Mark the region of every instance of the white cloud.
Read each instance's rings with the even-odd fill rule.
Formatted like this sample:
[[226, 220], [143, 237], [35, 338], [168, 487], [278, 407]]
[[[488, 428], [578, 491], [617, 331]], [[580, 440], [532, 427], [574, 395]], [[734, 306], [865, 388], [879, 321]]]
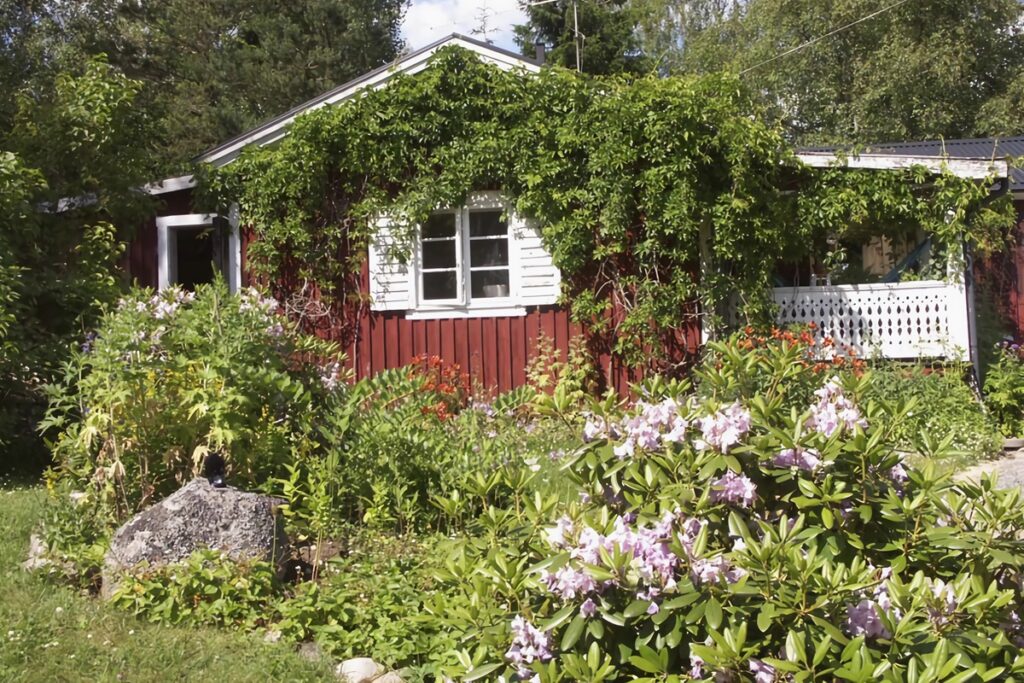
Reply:
[[413, 50], [420, 48], [438, 39], [457, 32], [483, 40], [483, 35], [473, 35], [472, 31], [481, 25], [481, 14], [487, 12], [487, 38], [497, 46], [518, 51], [514, 41], [512, 26], [526, 22], [526, 18], [519, 6], [518, 0], [413, 0], [406, 14], [403, 24], [403, 34], [409, 48]]

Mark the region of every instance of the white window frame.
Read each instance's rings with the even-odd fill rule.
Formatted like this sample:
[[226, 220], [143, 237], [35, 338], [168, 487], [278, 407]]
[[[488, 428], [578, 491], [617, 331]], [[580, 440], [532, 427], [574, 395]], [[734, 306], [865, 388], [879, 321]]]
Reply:
[[[156, 218], [158, 259], [157, 286], [160, 291], [177, 283], [177, 243], [175, 231], [211, 227], [219, 214], [204, 213], [161, 216]], [[241, 243], [239, 232], [238, 207], [232, 206], [228, 216], [229, 227], [228, 244], [227, 285], [233, 294], [241, 288]]]
[[[439, 209], [436, 214], [455, 213], [456, 247], [457, 298], [445, 300], [423, 300], [421, 291], [423, 270], [422, 265], [423, 240], [420, 230], [416, 230], [416, 240], [411, 271], [411, 297], [416, 306], [406, 314], [408, 319], [429, 319], [459, 317], [480, 317], [521, 316], [526, 314], [526, 308], [519, 303], [519, 266], [515, 232], [519, 224], [510, 207], [498, 191], [472, 193], [461, 207]], [[473, 299], [470, 295], [471, 266], [469, 259], [470, 250], [469, 217], [471, 212], [501, 210], [507, 224], [509, 291], [508, 296]]]

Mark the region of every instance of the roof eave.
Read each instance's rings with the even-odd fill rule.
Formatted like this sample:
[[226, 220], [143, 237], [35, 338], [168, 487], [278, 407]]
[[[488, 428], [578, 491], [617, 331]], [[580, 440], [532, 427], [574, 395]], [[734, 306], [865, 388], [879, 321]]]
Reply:
[[364, 88], [381, 86], [397, 73], [414, 73], [424, 69], [435, 52], [448, 45], [458, 45], [485, 57], [505, 68], [522, 68], [531, 72], [539, 72], [540, 66], [535, 60], [457, 33], [454, 33], [318, 96], [254, 128], [195, 157], [192, 163], [207, 163], [218, 167], [228, 164], [236, 158], [245, 147], [254, 144], [265, 145], [274, 143], [286, 135], [288, 126], [299, 115], [329, 104], [334, 104], [348, 99]]
[[804, 164], [816, 168], [839, 167], [854, 169], [896, 170], [920, 166], [933, 173], [940, 173], [947, 171], [964, 178], [981, 179], [991, 177], [1004, 178], [1009, 176], [1009, 163], [1006, 159], [885, 154], [865, 154], [845, 156], [829, 152], [798, 152], [797, 156]]

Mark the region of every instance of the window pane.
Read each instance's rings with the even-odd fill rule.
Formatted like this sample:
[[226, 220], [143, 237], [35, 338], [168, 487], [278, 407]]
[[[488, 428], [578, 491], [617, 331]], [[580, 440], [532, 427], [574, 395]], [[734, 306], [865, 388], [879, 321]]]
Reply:
[[422, 237], [427, 238], [453, 237], [455, 234], [455, 215], [451, 213], [433, 214], [422, 227]]
[[455, 271], [423, 273], [423, 300], [432, 300], [455, 299], [457, 296], [457, 282]]
[[509, 270], [476, 271], [471, 273], [471, 298], [484, 298], [505, 297], [509, 296]]
[[423, 248], [423, 260], [422, 267], [426, 269], [441, 268], [453, 268], [456, 264], [456, 243], [454, 239], [434, 242], [424, 242], [422, 246]]
[[474, 211], [470, 213], [470, 237], [483, 236], [507, 235], [508, 230], [507, 223], [501, 219], [501, 210], [495, 210], [491, 211]]
[[470, 262], [471, 267], [505, 266], [509, 265], [508, 254], [508, 239], [481, 239], [470, 241], [470, 248], [471, 255]]

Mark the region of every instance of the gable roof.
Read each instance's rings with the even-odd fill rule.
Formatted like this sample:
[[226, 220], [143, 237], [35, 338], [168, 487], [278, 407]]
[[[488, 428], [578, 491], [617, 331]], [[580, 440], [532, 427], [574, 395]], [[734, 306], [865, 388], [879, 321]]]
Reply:
[[[1024, 157], [1024, 135], [999, 138], [983, 138], [882, 143], [869, 145], [857, 151], [862, 155], [885, 155], [897, 157], [912, 157], [947, 158], [954, 160], [1003, 160], [1009, 157], [1013, 158]], [[1011, 164], [1009, 168], [1010, 190], [1014, 192], [1024, 192], [1024, 167], [1017, 167]], [[798, 149], [799, 153], [811, 155], [832, 153], [845, 150], [853, 151], [848, 145], [836, 147], [813, 147]]]
[[208, 163], [218, 167], [225, 165], [236, 159], [243, 149], [251, 144], [266, 145], [285, 137], [287, 127], [297, 116], [325, 105], [334, 104], [348, 99], [364, 88], [379, 88], [397, 73], [415, 73], [427, 67], [432, 56], [443, 47], [455, 45], [475, 53], [485, 61], [504, 69], [522, 68], [532, 72], [539, 71], [540, 65], [534, 60], [511, 51], [457, 33], [453, 33], [392, 62], [336, 87], [205, 152], [193, 159], [194, 163]]

